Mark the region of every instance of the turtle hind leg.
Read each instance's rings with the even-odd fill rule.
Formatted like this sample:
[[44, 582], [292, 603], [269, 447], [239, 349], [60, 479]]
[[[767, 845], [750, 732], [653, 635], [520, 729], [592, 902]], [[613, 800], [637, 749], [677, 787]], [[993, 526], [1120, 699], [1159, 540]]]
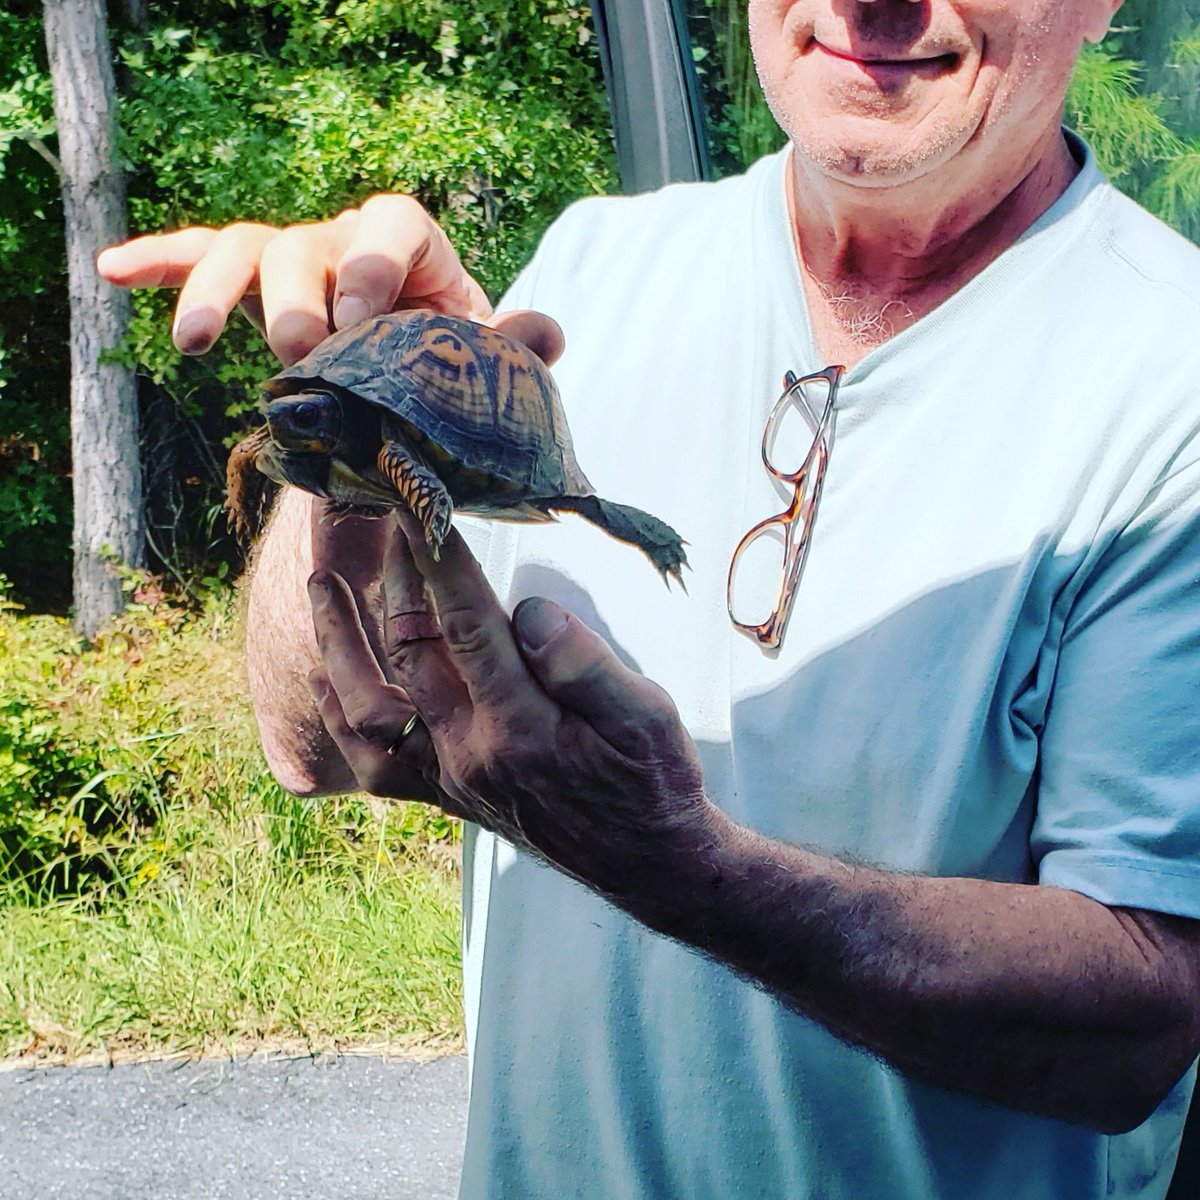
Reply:
[[650, 514], [634, 507], [607, 501], [593, 495], [556, 497], [544, 503], [547, 508], [556, 511], [572, 511], [601, 528], [612, 537], [635, 546], [644, 552], [667, 583], [673, 577], [686, 592], [681, 569], [688, 565], [683, 540], [669, 525]]
[[257, 469], [258, 454], [271, 442], [269, 428], [264, 425], [234, 446], [230, 452], [226, 470], [226, 498], [225, 505], [227, 520], [233, 532], [240, 542], [247, 544], [256, 538], [265, 524], [267, 516], [279, 491], [280, 486]]
[[426, 538], [435, 559], [440, 558], [440, 547], [450, 529], [453, 507], [448, 491], [439, 477], [400, 443], [390, 440], [383, 443], [377, 458], [377, 466], [380, 472], [396, 489], [402, 501], [422, 524]]

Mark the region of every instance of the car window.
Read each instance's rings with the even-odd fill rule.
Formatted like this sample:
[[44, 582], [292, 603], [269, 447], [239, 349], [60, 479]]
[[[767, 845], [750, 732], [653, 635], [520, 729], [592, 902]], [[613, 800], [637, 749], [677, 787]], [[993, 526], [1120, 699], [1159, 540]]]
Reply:
[[703, 98], [712, 170], [718, 176], [739, 172], [758, 159], [782, 146], [785, 138], [767, 108], [756, 74], [747, 36], [747, 0], [682, 0], [692, 52]]

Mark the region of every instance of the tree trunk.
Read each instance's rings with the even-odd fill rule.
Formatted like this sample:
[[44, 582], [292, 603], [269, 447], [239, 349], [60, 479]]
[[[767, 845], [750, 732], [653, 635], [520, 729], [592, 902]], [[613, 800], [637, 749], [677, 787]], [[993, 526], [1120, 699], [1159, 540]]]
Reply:
[[89, 637], [122, 608], [121, 581], [110, 562], [139, 566], [145, 562], [135, 374], [132, 368], [101, 360], [105, 353], [117, 347], [129, 327], [129, 296], [101, 280], [94, 267], [98, 250], [125, 237], [124, 178], [115, 156], [116, 100], [104, 0], [44, 0], [44, 25], [53, 85], [60, 157], [70, 295], [71, 410], [74, 516], [74, 575], [75, 627]]

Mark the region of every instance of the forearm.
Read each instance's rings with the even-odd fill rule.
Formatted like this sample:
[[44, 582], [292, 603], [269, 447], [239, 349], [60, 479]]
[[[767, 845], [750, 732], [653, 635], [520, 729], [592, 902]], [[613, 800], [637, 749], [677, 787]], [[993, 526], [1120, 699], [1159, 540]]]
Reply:
[[[246, 644], [250, 693], [264, 750], [273, 773], [284, 787], [299, 795], [333, 794], [357, 789], [354, 776], [320, 718], [307, 685], [307, 676], [320, 662], [306, 586], [314, 565], [314, 540], [321, 541], [319, 502], [301, 491], [285, 488], [256, 550], [250, 578]], [[370, 595], [372, 578], [378, 579], [379, 561], [372, 562], [372, 548], [346, 530], [357, 558], [358, 585]], [[355, 573], [344, 563], [337, 564], [343, 574]]]
[[643, 903], [643, 920], [749, 976], [842, 1038], [885, 1058], [912, 1075], [1006, 1105], [1111, 1131], [1139, 1124], [1185, 1070], [1197, 1051], [1194, 981], [1184, 977], [1194, 960], [1158, 943], [1162, 917], [1149, 924], [1141, 913], [1114, 910], [1064, 889], [900, 875], [843, 863], [728, 826], [671, 903]]

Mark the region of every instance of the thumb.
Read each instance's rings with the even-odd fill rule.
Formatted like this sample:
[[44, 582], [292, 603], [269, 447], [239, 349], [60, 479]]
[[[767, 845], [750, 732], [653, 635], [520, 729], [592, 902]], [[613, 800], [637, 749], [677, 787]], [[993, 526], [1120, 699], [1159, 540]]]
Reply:
[[565, 337], [560, 326], [548, 315], [532, 310], [515, 310], [493, 315], [488, 323], [498, 331], [526, 345], [551, 368], [563, 354], [565, 347]]
[[607, 642], [578, 618], [554, 602], [541, 598], [523, 600], [513, 613], [514, 632], [526, 664], [547, 695], [565, 709], [583, 719], [615, 749], [634, 759], [661, 758], [671, 742], [687, 742], [675, 706], [663, 689], [621, 662]]

